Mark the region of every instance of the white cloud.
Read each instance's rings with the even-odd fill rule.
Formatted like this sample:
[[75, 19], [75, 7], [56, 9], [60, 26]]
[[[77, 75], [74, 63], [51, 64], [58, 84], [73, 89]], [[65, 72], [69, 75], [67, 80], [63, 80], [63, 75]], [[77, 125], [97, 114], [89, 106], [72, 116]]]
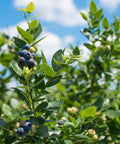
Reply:
[[60, 37], [56, 34], [49, 32], [44, 32], [43, 35], [46, 36], [47, 34], [47, 37], [41, 41], [38, 45], [39, 46], [37, 46], [39, 51], [38, 51], [39, 53], [41, 49], [44, 53], [47, 59], [51, 60], [53, 55], [57, 50], [65, 48], [64, 47], [64, 43]]
[[12, 39], [12, 37], [17, 35], [18, 34], [17, 31], [16, 27], [18, 24], [21, 28], [26, 29], [27, 29], [27, 23], [24, 21], [22, 21], [16, 25], [13, 25], [6, 28], [5, 26], [5, 28], [1, 28], [0, 31], [0, 32], [4, 32], [10, 36]]
[[100, 2], [102, 5], [102, 6], [107, 8], [107, 10], [112, 12], [116, 10], [117, 9], [119, 4], [120, 4], [120, 0], [100, 0]]
[[[38, 50], [39, 53], [42, 50], [43, 51], [45, 55], [49, 62], [50, 59], [51, 60], [53, 55], [57, 50], [65, 48], [68, 44], [73, 42], [74, 41], [74, 37], [70, 35], [66, 35], [65, 37], [61, 38], [56, 34], [45, 30], [45, 28], [43, 28], [43, 31], [41, 37], [46, 36], [48, 36], [40, 42], [39, 42], [37, 46]], [[9, 26], [8, 28], [4, 28], [0, 29], [0, 32], [5, 32], [5, 33], [10, 35], [10, 37], [17, 36], [18, 34], [17, 30], [16, 29], [16, 25], [12, 25], [14, 26]], [[18, 25], [22, 28], [25, 29], [27, 29], [27, 25], [25, 21], [23, 21], [17, 24]], [[4, 49], [6, 49], [5, 47]]]
[[74, 3], [73, 0], [57, 0], [59, 1], [53, 0], [14, 0], [14, 6], [17, 7], [26, 7], [29, 2], [33, 1], [35, 5], [36, 10], [35, 13], [35, 14], [39, 15], [37, 14], [41, 14], [44, 16], [40, 17], [40, 18], [45, 21], [50, 21], [57, 22], [65, 26], [72, 26], [81, 25], [85, 25], [86, 23], [82, 18], [80, 14], [80, 11], [82, 10], [77, 9], [77, 8]]
[[72, 35], [68, 35], [64, 37], [64, 40], [66, 44], [68, 44], [73, 43], [75, 39], [74, 38]]

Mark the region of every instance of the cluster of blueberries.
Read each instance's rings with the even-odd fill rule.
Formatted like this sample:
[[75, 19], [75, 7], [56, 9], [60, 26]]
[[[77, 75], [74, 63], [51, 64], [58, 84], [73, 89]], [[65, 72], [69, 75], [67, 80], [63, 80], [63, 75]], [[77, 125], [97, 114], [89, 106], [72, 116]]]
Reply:
[[31, 47], [32, 49], [35, 49], [32, 47], [29, 46], [31, 45], [27, 44], [23, 46], [22, 50], [19, 51], [19, 57], [20, 55], [19, 61], [19, 65], [22, 67], [27, 65], [29, 68], [29, 69], [34, 67], [36, 64], [35, 60], [34, 60], [36, 57], [35, 53], [30, 52]]
[[32, 122], [29, 120], [26, 121], [21, 123], [19, 128], [17, 130], [18, 137], [19, 135], [20, 137], [24, 135], [25, 135], [25, 133], [29, 131], [30, 129], [31, 131], [32, 126]]

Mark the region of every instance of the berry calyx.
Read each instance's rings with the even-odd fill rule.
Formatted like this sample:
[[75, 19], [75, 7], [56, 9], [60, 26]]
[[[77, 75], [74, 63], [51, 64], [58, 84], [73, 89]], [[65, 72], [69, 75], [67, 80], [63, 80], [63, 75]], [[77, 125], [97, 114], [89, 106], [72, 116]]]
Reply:
[[32, 58], [35, 59], [36, 58], [36, 54], [34, 53], [32, 53]]
[[24, 136], [25, 132], [24, 128], [23, 127], [19, 127], [17, 130], [17, 134], [21, 137], [22, 136]]

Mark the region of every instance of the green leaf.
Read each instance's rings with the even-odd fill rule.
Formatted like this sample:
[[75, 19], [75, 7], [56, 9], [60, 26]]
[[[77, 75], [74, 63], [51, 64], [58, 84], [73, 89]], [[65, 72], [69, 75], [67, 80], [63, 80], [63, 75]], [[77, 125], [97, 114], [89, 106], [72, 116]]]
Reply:
[[12, 136], [7, 136], [5, 139], [5, 144], [11, 144], [17, 140], [17, 137], [14, 135], [10, 135]]
[[[41, 61], [41, 55], [36, 53], [36, 57], [35, 60], [37, 63], [39, 65]], [[38, 65], [38, 67], [39, 67], [39, 66]]]
[[120, 24], [119, 26], [119, 21], [115, 21], [114, 26], [114, 30], [117, 31], [119, 30]]
[[42, 109], [46, 108], [48, 105], [48, 103], [46, 102], [44, 102], [40, 104], [36, 107], [35, 111], [38, 112]]
[[24, 11], [28, 11], [27, 10], [23, 8], [19, 8], [18, 10]]
[[101, 9], [97, 11], [95, 15], [96, 20], [97, 19], [101, 17], [103, 12], [103, 9]]
[[42, 63], [46, 63], [47, 65], [47, 61], [44, 54], [42, 50], [41, 49], [41, 53]]
[[60, 108], [64, 102], [64, 100], [61, 100], [57, 101], [49, 102], [48, 107], [52, 108], [55, 107], [56, 107]]
[[35, 45], [45, 38], [47, 37], [45, 36], [40, 39], [34, 42], [31, 46], [34, 46]]
[[46, 126], [42, 126], [38, 128], [36, 133], [34, 133], [40, 137], [48, 137], [49, 136], [48, 131], [48, 127]]
[[62, 54], [63, 54], [62, 50], [59, 50], [53, 55], [52, 60], [52, 67], [55, 72], [56, 72], [62, 69], [62, 67], [56, 64], [54, 60], [54, 59], [59, 62], [63, 63], [63, 61]]
[[106, 17], [105, 17], [102, 22], [103, 29], [104, 28], [108, 28], [109, 27], [109, 23]]
[[46, 87], [50, 87], [57, 84], [61, 79], [63, 77], [61, 75], [56, 77], [55, 77], [51, 79], [46, 83]]
[[64, 63], [58, 61], [54, 59], [53, 59], [56, 64], [62, 67], [67, 65], [68, 64]]
[[104, 114], [111, 118], [115, 118], [120, 117], [120, 112], [113, 110], [108, 110], [104, 112]]
[[24, 92], [21, 90], [17, 88], [12, 88], [14, 89], [21, 100], [26, 102], [26, 103], [29, 107], [30, 105]]
[[22, 114], [25, 115], [31, 115], [35, 113], [32, 111], [26, 111]]
[[2, 108], [5, 115], [10, 116], [12, 115], [12, 111], [11, 113], [12, 110], [10, 106], [6, 104], [3, 104]]
[[22, 69], [19, 67], [17, 62], [13, 60], [12, 61], [12, 67], [15, 72], [16, 72], [20, 77], [22, 73]]
[[12, 97], [10, 101], [11, 107], [13, 107], [15, 109], [19, 108], [18, 107], [19, 101], [17, 99], [13, 98]]
[[99, 96], [95, 102], [94, 101], [95, 108], [96, 106], [96, 111], [98, 111], [102, 110], [105, 99], [105, 98], [104, 94], [103, 96]]
[[0, 126], [4, 127], [7, 123], [8, 122], [4, 121], [1, 117], [0, 120]]
[[80, 55], [80, 51], [78, 46], [77, 45], [73, 51], [73, 55]]
[[38, 28], [38, 20], [36, 19], [32, 21], [29, 25], [29, 29], [32, 30], [34, 30], [37, 26]]
[[24, 39], [29, 43], [32, 43], [33, 42], [33, 38], [32, 37], [29, 33], [25, 31], [21, 28], [18, 26], [17, 25], [17, 29], [19, 33], [23, 38]]
[[80, 134], [76, 134], [76, 135], [73, 136], [75, 137], [85, 139], [93, 139], [89, 137], [90, 136]]
[[91, 0], [90, 6], [90, 10], [94, 15], [97, 11], [97, 7], [94, 1], [92, 0]]
[[82, 12], [80, 12], [81, 15], [83, 19], [87, 21], [88, 20], [88, 16], [87, 16]]
[[31, 116], [30, 119], [35, 125], [41, 126], [45, 123], [45, 119], [41, 117], [35, 117]]
[[82, 111], [81, 112], [81, 116], [85, 121], [85, 118], [92, 117], [93, 118], [94, 117], [96, 113], [96, 109], [95, 106], [90, 106], [92, 107], [89, 107], [85, 109]]
[[34, 40], [40, 35], [42, 31], [42, 27], [40, 23], [39, 23], [37, 28], [35, 28], [33, 38]]
[[81, 120], [82, 122], [81, 118], [78, 118], [76, 121], [76, 127], [79, 127], [81, 124]]
[[71, 120], [74, 125], [75, 128], [76, 126], [76, 120], [74, 119], [75, 118], [69, 115], [70, 120], [70, 122]]
[[40, 76], [42, 77], [37, 77], [37, 79], [35, 80], [36, 81], [31, 84], [31, 88], [36, 88], [34, 87], [38, 88], [42, 88], [41, 85], [44, 86], [44, 76]]
[[32, 13], [35, 9], [34, 3], [32, 2], [30, 2], [27, 7], [26, 10], [28, 13]]
[[65, 144], [73, 144], [71, 140], [64, 140]]
[[17, 37], [13, 37], [14, 41], [14, 42], [18, 48], [19, 47], [21, 48], [27, 43], [25, 41]]
[[35, 142], [32, 143], [37, 144], [42, 144], [42, 141], [40, 137], [32, 136], [32, 140]]
[[[50, 66], [45, 63], [44, 63], [40, 66], [42, 70], [43, 71], [47, 76], [54, 77], [54, 72]], [[43, 68], [44, 69], [42, 69], [42, 68]]]
[[96, 47], [88, 43], [84, 43], [85, 47], [86, 47], [90, 50], [94, 50], [95, 48]]

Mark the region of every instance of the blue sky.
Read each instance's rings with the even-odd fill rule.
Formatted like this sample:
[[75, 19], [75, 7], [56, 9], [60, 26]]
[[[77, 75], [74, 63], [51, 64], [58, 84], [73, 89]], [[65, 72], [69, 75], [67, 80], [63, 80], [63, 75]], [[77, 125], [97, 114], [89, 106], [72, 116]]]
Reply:
[[[85, 23], [82, 19], [79, 13], [83, 10], [88, 10], [89, 8], [89, 4], [91, 0], [2, 0], [0, 4], [0, 16], [1, 20], [0, 25], [0, 31], [3, 31], [7, 33], [12, 37], [12, 36], [17, 34], [16, 27], [16, 25], [20, 25], [23, 28], [27, 28], [24, 19], [22, 12], [17, 10], [18, 8], [22, 8], [26, 7], [29, 2], [32, 1], [34, 2], [36, 9], [34, 13], [32, 14], [35, 15], [42, 14], [43, 16], [39, 18], [39, 20], [42, 24], [43, 28], [43, 34], [41, 35], [48, 35], [48, 37], [40, 43], [39, 47], [44, 51], [47, 58], [51, 58], [51, 55], [56, 51], [61, 48], [67, 47], [69, 43], [73, 44], [74, 46], [78, 44], [81, 46], [87, 39], [80, 33], [80, 29], [85, 27]], [[120, 13], [119, 7], [120, 5], [120, 0], [94, 0], [98, 7], [99, 8], [103, 8], [105, 16], [107, 16], [109, 22], [112, 22], [113, 18], [112, 13], [114, 12], [118, 17]]]

